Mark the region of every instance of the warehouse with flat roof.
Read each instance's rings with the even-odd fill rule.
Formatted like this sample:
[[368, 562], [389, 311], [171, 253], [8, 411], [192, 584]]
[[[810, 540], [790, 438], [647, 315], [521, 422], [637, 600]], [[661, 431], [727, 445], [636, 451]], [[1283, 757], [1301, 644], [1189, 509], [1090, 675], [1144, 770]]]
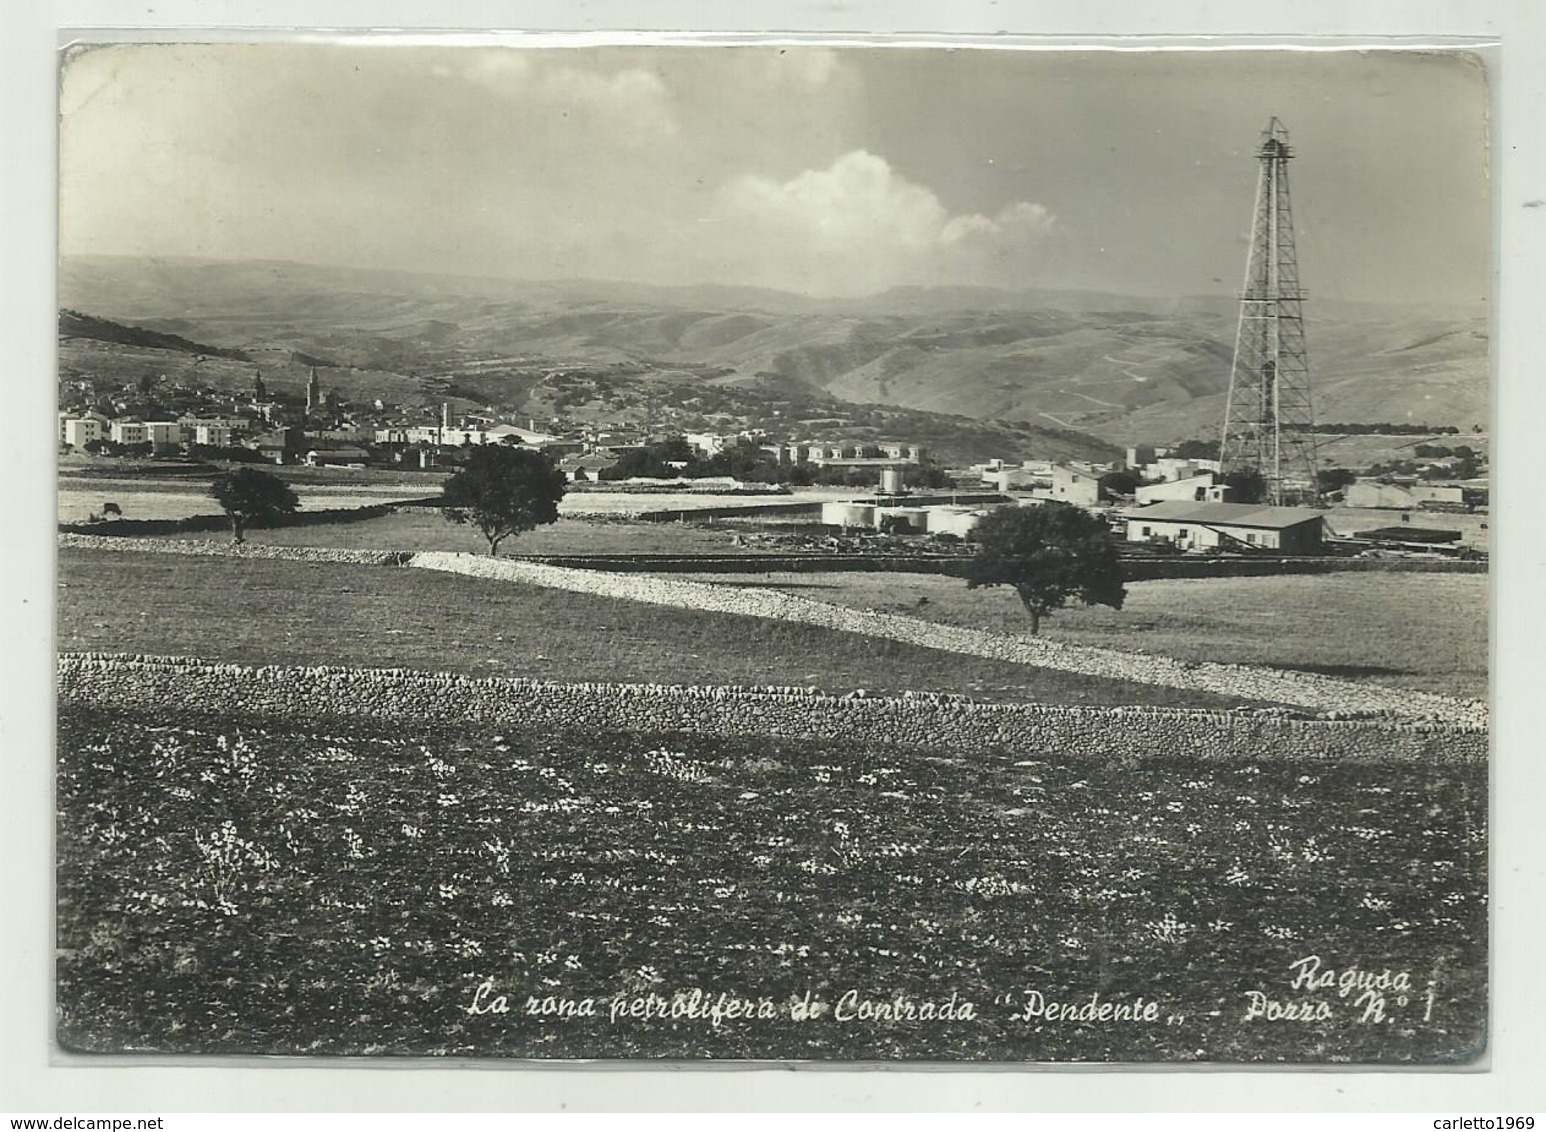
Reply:
[[1230, 503], [1171, 501], [1126, 510], [1120, 514], [1126, 525], [1126, 539], [1130, 542], [1167, 542], [1183, 550], [1251, 551], [1266, 550], [1289, 554], [1319, 553], [1323, 546], [1324, 516], [1318, 509]]

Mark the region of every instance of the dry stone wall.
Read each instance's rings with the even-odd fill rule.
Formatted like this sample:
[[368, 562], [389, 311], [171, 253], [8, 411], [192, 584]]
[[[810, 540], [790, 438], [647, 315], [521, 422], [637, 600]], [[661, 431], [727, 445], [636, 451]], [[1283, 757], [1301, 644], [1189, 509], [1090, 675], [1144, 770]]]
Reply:
[[1214, 663], [1191, 663], [1165, 657], [937, 624], [902, 615], [838, 606], [779, 591], [691, 581], [678, 578], [568, 568], [449, 552], [414, 553], [166, 540], [128, 540], [87, 535], [60, 534], [59, 545], [66, 547], [418, 567], [482, 578], [543, 586], [650, 604], [791, 621], [969, 655], [1079, 674], [1196, 691], [1257, 702], [1268, 701], [1311, 710], [1330, 720], [1366, 718], [1401, 720], [1485, 729], [1489, 709], [1483, 702], [1287, 670]]
[[229, 665], [166, 657], [65, 654], [58, 659], [58, 692], [62, 702], [133, 708], [169, 721], [225, 704], [269, 718], [319, 719], [360, 717], [408, 723], [566, 731], [685, 732], [710, 736], [769, 736], [926, 747], [975, 752], [998, 748], [1084, 759], [1188, 758], [1460, 762], [1486, 759], [1488, 743], [1485, 729], [1427, 724], [1289, 718], [1271, 713], [979, 703], [952, 696], [835, 697], [806, 689], [567, 683], [475, 678], [395, 670]]
[[807, 623], [841, 631], [892, 639], [920, 646], [1085, 675], [1131, 681], [1306, 708], [1332, 716], [1408, 718], [1455, 725], [1486, 726], [1488, 709], [1480, 702], [1284, 670], [1215, 663], [1189, 663], [1170, 658], [936, 624], [901, 615], [838, 606], [787, 593], [664, 577], [573, 569], [444, 552], [414, 554], [408, 566], [570, 590], [640, 602]]
[[59, 534], [58, 546], [97, 550], [272, 559], [307, 562], [356, 564], [361, 565], [405, 565], [413, 555], [407, 552], [280, 546], [251, 543], [236, 544], [226, 541], [153, 539], [139, 540], [80, 534]]

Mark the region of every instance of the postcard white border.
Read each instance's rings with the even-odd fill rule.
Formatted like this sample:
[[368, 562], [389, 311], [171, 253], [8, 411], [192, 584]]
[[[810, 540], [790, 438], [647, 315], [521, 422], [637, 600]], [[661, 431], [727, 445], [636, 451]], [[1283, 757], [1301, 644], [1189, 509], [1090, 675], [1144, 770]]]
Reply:
[[[1546, 998], [1537, 957], [1546, 938], [1541, 750], [1542, 601], [1533, 583], [1542, 576], [1546, 547], [1527, 489], [1543, 479], [1534, 454], [1546, 408], [1538, 328], [1546, 305], [1546, 137], [1546, 17], [1538, 0], [1364, 0], [1299, 0], [1291, 7], [1184, 0], [1092, 4], [1087, 0], [1042, 0], [1033, 6], [977, 0], [705, 3], [535, 0], [518, 6], [482, 0], [380, 0], [367, 6], [344, 0], [157, 0], [153, 3], [63, 0], [10, 7], [0, 48], [4, 222], [0, 239], [10, 427], [0, 453], [12, 489], [3, 592], [11, 647], [0, 656], [0, 797], [10, 804], [0, 831], [4, 899], [0, 949], [0, 1110], [43, 1112], [623, 1109], [1166, 1111], [1346, 1111], [1517, 1112], [1540, 1107], [1543, 1093], [1531, 1074], [1546, 1043]], [[1495, 527], [1495, 731], [1493, 1052], [1484, 1072], [1145, 1069], [799, 1071], [720, 1069], [611, 1071], [490, 1066], [383, 1071], [378, 1067], [86, 1067], [49, 1065], [49, 878], [51, 869], [53, 524], [50, 381], [54, 363], [55, 47], [59, 28], [302, 28], [440, 30], [452, 25], [467, 33], [495, 28], [683, 33], [709, 28], [748, 36], [765, 30], [842, 38], [854, 32], [1059, 35], [1073, 42], [1135, 34], [1171, 37], [1169, 43], [1241, 47], [1240, 37], [1264, 36], [1308, 46], [1319, 35], [1429, 42], [1482, 36], [1502, 44], [1496, 69], [1499, 270], [1497, 352], [1500, 380], [1494, 466], [1502, 517]]]

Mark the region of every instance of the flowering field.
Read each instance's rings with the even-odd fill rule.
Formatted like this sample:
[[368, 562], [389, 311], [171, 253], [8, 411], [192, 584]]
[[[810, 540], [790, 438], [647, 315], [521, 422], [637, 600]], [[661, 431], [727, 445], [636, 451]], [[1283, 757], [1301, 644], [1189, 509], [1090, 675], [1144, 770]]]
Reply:
[[63, 704], [58, 728], [59, 1037], [78, 1051], [620, 1057], [1434, 1062], [1475, 1056], [1485, 1029], [1486, 767], [1300, 764], [1280, 753], [1257, 762], [1070, 762], [1049, 751], [984, 751], [969, 757], [848, 744], [605, 734], [525, 735], [215, 718], [155, 719]]

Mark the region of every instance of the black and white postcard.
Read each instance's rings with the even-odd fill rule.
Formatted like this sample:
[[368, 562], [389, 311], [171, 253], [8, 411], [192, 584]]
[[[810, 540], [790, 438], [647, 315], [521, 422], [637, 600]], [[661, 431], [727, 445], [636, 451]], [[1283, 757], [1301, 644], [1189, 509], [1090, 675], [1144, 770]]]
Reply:
[[1489, 1038], [1489, 624], [1492, 226], [1488, 67], [1465, 50], [1116, 50], [780, 44], [141, 43], [87, 38], [61, 54], [57, 412], [57, 1043], [66, 1054], [972, 1063], [1469, 1066]]

